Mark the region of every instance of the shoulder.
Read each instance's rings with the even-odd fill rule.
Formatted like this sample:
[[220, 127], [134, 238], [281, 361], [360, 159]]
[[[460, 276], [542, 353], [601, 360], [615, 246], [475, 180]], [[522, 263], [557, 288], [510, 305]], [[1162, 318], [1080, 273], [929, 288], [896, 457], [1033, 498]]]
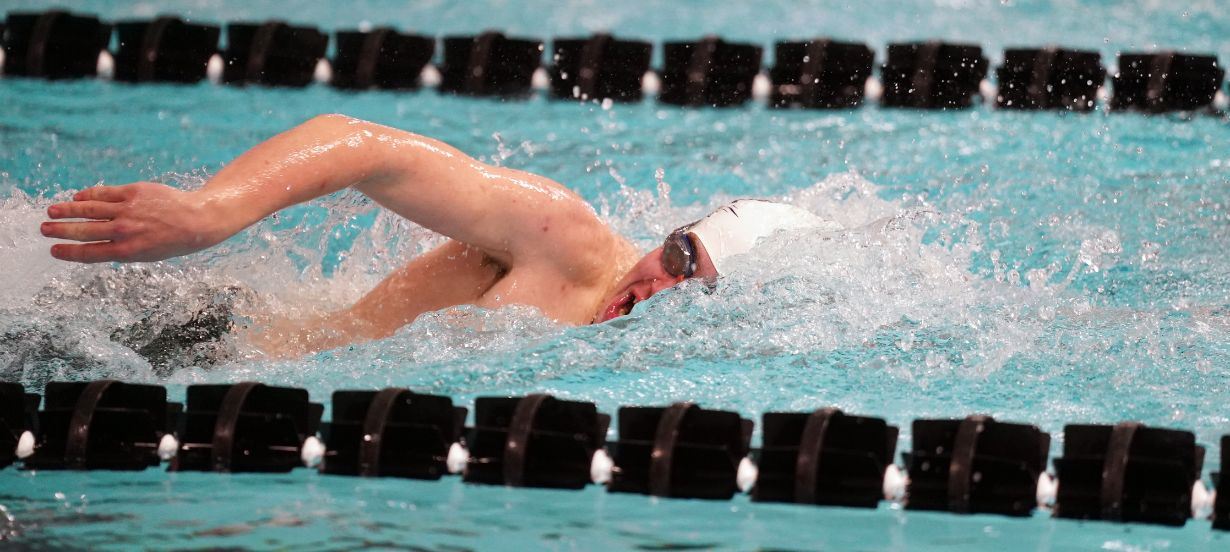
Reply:
[[526, 231], [523, 253], [514, 257], [514, 264], [532, 265], [552, 270], [567, 280], [581, 285], [605, 280], [614, 263], [631, 245], [604, 221], [588, 202], [570, 190], [555, 183], [557, 193], [551, 195], [538, 209]]

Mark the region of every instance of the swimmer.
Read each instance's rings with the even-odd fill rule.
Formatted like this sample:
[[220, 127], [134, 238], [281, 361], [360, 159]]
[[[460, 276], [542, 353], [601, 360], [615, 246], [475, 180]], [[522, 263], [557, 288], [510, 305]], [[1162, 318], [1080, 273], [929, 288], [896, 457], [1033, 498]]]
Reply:
[[314, 320], [272, 323], [250, 339], [272, 356], [295, 356], [388, 336], [423, 313], [466, 303], [490, 309], [512, 304], [533, 306], [555, 321], [575, 325], [604, 322], [626, 314], [638, 303], [691, 277], [712, 280], [725, 271], [731, 258], [752, 248], [758, 240], [779, 230], [812, 227], [840, 228], [798, 207], [760, 200], [739, 200], [669, 234], [662, 245], [646, 254], [602, 222], [592, 207], [574, 192], [548, 178], [517, 170], [487, 165], [438, 140], [340, 115], [322, 115], [261, 143], [227, 165], [198, 190], [187, 191], [152, 182], [93, 187], [76, 193], [71, 201], [50, 205], [40, 231], [46, 237], [82, 243], [59, 243], [50, 247], [53, 258], [83, 263], [159, 261], [209, 248], [281, 209], [350, 187], [395, 213], [451, 239], [396, 270], [352, 306]]

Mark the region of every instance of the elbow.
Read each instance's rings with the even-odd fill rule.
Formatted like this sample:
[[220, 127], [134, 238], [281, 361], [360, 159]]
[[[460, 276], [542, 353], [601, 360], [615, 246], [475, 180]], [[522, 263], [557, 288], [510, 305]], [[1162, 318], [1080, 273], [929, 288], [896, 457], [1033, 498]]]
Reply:
[[305, 129], [321, 129], [344, 128], [348, 126], [365, 123], [365, 121], [339, 113], [324, 114], [316, 115], [299, 125], [298, 128]]
[[295, 141], [306, 144], [320, 145], [331, 144], [346, 145], [350, 151], [370, 149], [372, 141], [368, 139], [373, 136], [372, 128], [373, 124], [363, 120], [340, 114], [322, 114], [311, 118], [287, 132], [293, 136]]

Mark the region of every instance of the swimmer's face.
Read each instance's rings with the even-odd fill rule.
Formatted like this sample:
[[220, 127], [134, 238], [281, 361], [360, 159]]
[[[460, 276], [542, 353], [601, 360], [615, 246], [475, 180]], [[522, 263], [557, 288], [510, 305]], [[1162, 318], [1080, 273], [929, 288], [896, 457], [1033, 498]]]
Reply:
[[[669, 262], [664, 262], [663, 247], [658, 247], [650, 252], [633, 266], [615, 287], [616, 293], [605, 301], [603, 310], [599, 312], [594, 322], [603, 322], [627, 314], [636, 303], [643, 301], [663, 290], [675, 286], [687, 278], [681, 275], [672, 275], [678, 270], [668, 270]], [[694, 248], [695, 260], [695, 269], [690, 277], [711, 280], [717, 277], [718, 273], [701, 241], [689, 233], [687, 237]]]

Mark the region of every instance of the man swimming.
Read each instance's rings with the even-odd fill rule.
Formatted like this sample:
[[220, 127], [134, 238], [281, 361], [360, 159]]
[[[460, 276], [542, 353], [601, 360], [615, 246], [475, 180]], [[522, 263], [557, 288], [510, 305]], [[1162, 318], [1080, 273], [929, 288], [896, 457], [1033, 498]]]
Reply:
[[663, 245], [642, 256], [635, 246], [603, 223], [590, 205], [566, 187], [539, 175], [485, 164], [438, 140], [339, 115], [323, 115], [263, 142], [231, 162], [199, 190], [186, 191], [151, 182], [89, 188], [74, 194], [72, 201], [51, 205], [41, 231], [47, 237], [82, 242], [52, 245], [51, 254], [58, 259], [85, 263], [156, 261], [192, 253], [217, 244], [278, 210], [350, 187], [400, 215], [451, 239], [394, 271], [354, 305], [307, 324], [278, 323], [253, 339], [267, 352], [290, 355], [321, 351], [354, 342], [387, 337], [425, 312], [467, 303], [490, 309], [512, 304], [533, 306], [552, 319], [574, 325], [606, 321], [628, 313], [635, 304], [688, 278], [717, 278], [732, 256], [751, 250], [757, 240], [781, 229], [834, 225], [798, 207], [758, 200], [740, 200], [668, 235]]

